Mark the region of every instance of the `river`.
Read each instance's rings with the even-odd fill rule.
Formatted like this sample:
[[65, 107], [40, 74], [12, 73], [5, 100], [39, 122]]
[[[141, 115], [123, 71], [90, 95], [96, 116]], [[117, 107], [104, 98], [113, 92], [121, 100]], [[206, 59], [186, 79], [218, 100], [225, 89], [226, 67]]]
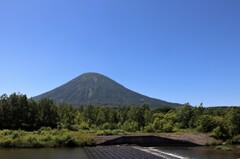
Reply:
[[[42, 149], [0, 149], [0, 159], [89, 159], [89, 157], [84, 148], [46, 148]], [[152, 148], [143, 148], [146, 149], [153, 149], [157, 151], [171, 154], [182, 157], [182, 158], [191, 159], [217, 159], [221, 158], [228, 159], [235, 159], [240, 158], [240, 154], [238, 153], [219, 151], [221, 150], [215, 150], [214, 148], [204, 147], [154, 147]]]
[[216, 150], [214, 147], [207, 147], [201, 146], [203, 147], [154, 147], [154, 149], [168, 153], [180, 156], [187, 159], [236, 159], [240, 158], [240, 153], [229, 151]]
[[84, 149], [82, 148], [45, 148], [41, 149], [0, 149], [0, 159], [89, 159]]

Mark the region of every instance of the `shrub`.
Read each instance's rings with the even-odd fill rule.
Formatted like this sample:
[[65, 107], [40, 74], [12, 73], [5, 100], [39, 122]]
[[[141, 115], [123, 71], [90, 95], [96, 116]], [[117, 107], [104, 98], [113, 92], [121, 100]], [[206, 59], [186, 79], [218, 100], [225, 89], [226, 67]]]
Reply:
[[115, 135], [122, 135], [127, 134], [126, 131], [125, 131], [121, 129], [114, 129], [113, 131], [112, 129], [112, 133]]
[[112, 130], [116, 128], [117, 127], [112, 124], [108, 123], [104, 123], [101, 127], [102, 130], [104, 130], [108, 129]]
[[236, 135], [238, 136], [234, 136], [232, 140], [232, 144], [240, 144], [240, 135]]
[[212, 132], [212, 136], [218, 139], [226, 139], [228, 136], [227, 130], [220, 126], [219, 126], [215, 128], [214, 128]]
[[167, 124], [163, 124], [163, 126], [162, 131], [165, 132], [173, 132], [173, 125], [169, 123], [165, 123]]
[[5, 129], [1, 131], [0, 134], [0, 135], [4, 136], [11, 135], [12, 134], [12, 130], [9, 130]]
[[90, 128], [89, 124], [85, 122], [82, 122], [79, 127], [80, 129], [85, 130], [89, 130]]
[[6, 137], [2, 139], [1, 138], [0, 145], [1, 147], [5, 147], [9, 148], [10, 147], [14, 147], [14, 140], [12, 138]]
[[131, 122], [126, 121], [123, 125], [123, 127], [122, 128], [127, 131], [130, 132], [137, 132], [135, 131], [139, 130], [138, 125], [138, 123], [133, 121]]
[[21, 136], [21, 131], [15, 131], [17, 130], [11, 132], [13, 133], [11, 135], [13, 139], [17, 138]]
[[226, 151], [232, 151], [233, 150], [232, 147], [223, 145], [221, 146], [216, 146], [216, 149]]
[[77, 146], [88, 146], [93, 145], [96, 143], [95, 142], [90, 134], [81, 133], [64, 129], [60, 130], [50, 130], [43, 129], [36, 131], [32, 132], [28, 132], [20, 130], [18, 131], [12, 131], [8, 130], [0, 131], [0, 147], [13, 147], [26, 148], [49, 147], [70, 146], [70, 147]]
[[147, 125], [145, 126], [143, 131], [145, 132], [152, 133], [150, 132], [155, 132], [155, 130], [152, 124]]
[[78, 143], [75, 138], [68, 137], [64, 143], [64, 146], [70, 147], [74, 147], [78, 146]]
[[119, 129], [112, 130], [106, 129], [108, 130], [98, 130], [96, 133], [96, 135], [116, 135], [125, 134], [127, 133], [123, 130]]
[[212, 131], [212, 130], [214, 127], [214, 123], [212, 117], [209, 115], [203, 115], [199, 117], [197, 121], [197, 130], [201, 132], [208, 132]]
[[108, 129], [109, 130], [98, 130], [96, 134], [99, 135], [113, 135], [113, 132], [112, 131]]

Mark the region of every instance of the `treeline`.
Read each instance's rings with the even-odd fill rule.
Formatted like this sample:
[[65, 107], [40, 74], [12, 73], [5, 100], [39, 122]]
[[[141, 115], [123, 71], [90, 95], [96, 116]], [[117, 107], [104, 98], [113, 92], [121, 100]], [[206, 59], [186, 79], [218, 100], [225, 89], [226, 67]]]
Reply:
[[238, 136], [240, 132], [240, 107], [231, 107], [205, 108], [201, 106], [191, 107], [188, 103], [178, 108], [160, 108], [151, 110], [148, 105], [144, 105], [137, 107], [130, 106], [124, 107], [95, 107], [90, 105], [86, 107], [81, 106], [77, 108], [63, 103], [56, 105], [51, 99], [42, 99], [36, 102], [32, 99], [28, 99], [25, 95], [15, 93], [8, 96], [4, 94], [0, 98], [0, 129], [11, 129], [16, 130], [20, 129], [25, 130], [36, 130], [43, 127], [59, 128], [57, 129], [66, 128], [72, 130], [77, 130], [81, 129], [90, 130], [113, 130], [120, 129], [129, 132], [171, 132], [178, 131], [182, 129], [187, 129], [196, 130], [202, 132], [211, 133], [216, 137], [222, 139], [228, 139]]

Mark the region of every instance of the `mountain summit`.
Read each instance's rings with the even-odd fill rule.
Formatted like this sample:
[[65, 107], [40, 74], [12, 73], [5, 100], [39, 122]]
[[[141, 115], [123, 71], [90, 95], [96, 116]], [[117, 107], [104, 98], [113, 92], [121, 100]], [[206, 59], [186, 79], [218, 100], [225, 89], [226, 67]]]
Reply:
[[140, 106], [145, 103], [150, 105], [150, 107], [163, 106], [177, 106], [180, 104], [172, 103], [168, 102], [148, 97], [135, 92], [130, 90], [119, 84], [113, 80], [103, 75], [96, 73], [85, 73], [70, 81], [65, 84], [50, 91], [42, 94], [33, 98], [33, 99], [38, 100], [42, 98], [48, 98], [52, 99], [57, 103], [63, 102], [77, 106], [82, 105], [86, 106], [90, 104], [96, 106]]

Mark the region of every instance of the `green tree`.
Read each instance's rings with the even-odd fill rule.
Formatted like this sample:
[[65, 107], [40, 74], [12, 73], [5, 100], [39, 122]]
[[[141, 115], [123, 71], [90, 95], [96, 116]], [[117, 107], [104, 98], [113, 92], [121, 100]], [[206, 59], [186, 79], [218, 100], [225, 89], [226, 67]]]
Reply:
[[165, 119], [155, 118], [153, 123], [153, 127], [156, 131], [161, 132], [163, 131], [164, 124], [168, 123], [167, 122]]
[[213, 117], [210, 115], [203, 115], [199, 117], [197, 121], [197, 129], [202, 132], [211, 132], [215, 126], [215, 124], [213, 120]]
[[228, 128], [229, 132], [230, 137], [231, 136], [234, 136], [240, 134], [240, 109], [238, 108], [231, 108], [231, 109], [227, 114], [225, 118], [226, 120], [226, 124]]
[[109, 111], [109, 122], [113, 124], [117, 124], [119, 121], [117, 114], [117, 112], [116, 108], [111, 108]]
[[195, 128], [198, 126], [196, 124], [199, 116], [203, 115], [204, 108], [203, 107], [201, 102], [200, 105], [193, 108], [192, 109], [191, 117], [188, 124], [189, 128]]
[[145, 110], [144, 113], [144, 125], [149, 125], [151, 123], [153, 116], [152, 111], [150, 110]]
[[177, 119], [180, 125], [180, 128], [189, 128], [189, 124], [191, 123], [189, 123], [192, 117], [192, 107], [188, 104], [190, 103], [187, 103], [185, 104], [177, 110]]
[[129, 121], [131, 122], [127, 121], [123, 124], [122, 128], [126, 131], [131, 132], [135, 132], [139, 130], [139, 128], [138, 123], [134, 121]]
[[23, 129], [30, 130], [34, 130], [38, 128], [38, 105], [36, 101], [32, 99], [29, 99], [28, 102], [28, 108], [29, 106], [28, 113], [26, 115], [24, 121], [25, 119], [25, 124], [26, 124], [23, 128]]
[[117, 110], [117, 118], [120, 125], [124, 124], [126, 120], [127, 122], [128, 119], [128, 112], [130, 108], [128, 107], [118, 107]]
[[145, 125], [144, 114], [143, 109], [136, 107], [130, 107], [130, 109], [127, 116], [128, 116], [128, 120], [131, 121], [137, 122], [138, 124], [139, 129], [140, 127], [144, 127]]
[[38, 102], [38, 124], [39, 126], [52, 127], [52, 128], [57, 127], [58, 120], [58, 116], [57, 107], [53, 101], [53, 100], [48, 99], [44, 98], [42, 99]]
[[76, 120], [75, 119], [77, 115], [77, 113], [76, 109], [71, 106], [64, 103], [60, 103], [60, 106], [59, 104], [58, 108], [59, 124], [65, 126], [69, 126], [74, 125]]
[[84, 122], [85, 120], [90, 126], [94, 124], [96, 124], [97, 112], [96, 112], [94, 107], [92, 105], [88, 105], [84, 110], [83, 114], [84, 118]]
[[99, 110], [96, 120], [97, 120], [97, 125], [101, 125], [105, 123], [106, 121], [107, 123], [107, 116], [104, 108], [102, 106]]

